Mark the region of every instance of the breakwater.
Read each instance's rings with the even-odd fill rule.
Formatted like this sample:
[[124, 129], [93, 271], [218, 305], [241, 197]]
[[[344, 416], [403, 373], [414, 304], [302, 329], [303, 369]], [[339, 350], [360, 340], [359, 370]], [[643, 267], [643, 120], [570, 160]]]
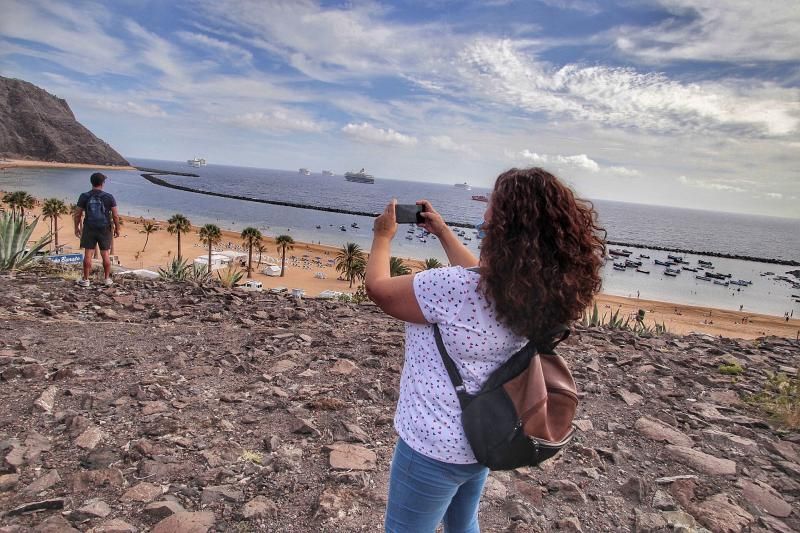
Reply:
[[[250, 197], [239, 195], [210, 191], [171, 183], [156, 176], [156, 174], [167, 175], [176, 175], [198, 177], [193, 174], [136, 167], [146, 173], [141, 174], [146, 180], [156, 185], [192, 193], [264, 204], [358, 216], [375, 217], [380, 213], [352, 210], [284, 201]], [[800, 266], [800, 262], [793, 260], [787, 260], [723, 253], [719, 252], [684, 249], [680, 248], [615, 241], [609, 240], [607, 244], [613, 246], [631, 247], [670, 252], [734, 259], [792, 266]], [[475, 229], [475, 224], [454, 221], [447, 221], [448, 226], [470, 229]]]
[[152, 168], [136, 166], [135, 168], [140, 171], [152, 174], [167, 175], [173, 175], [191, 177], [199, 177], [199, 174], [190, 173], [175, 171], [170, 171]]

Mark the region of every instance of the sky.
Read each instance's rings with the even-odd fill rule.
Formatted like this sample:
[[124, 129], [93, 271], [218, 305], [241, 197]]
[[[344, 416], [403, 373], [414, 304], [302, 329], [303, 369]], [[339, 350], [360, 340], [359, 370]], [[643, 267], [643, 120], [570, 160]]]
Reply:
[[271, 168], [345, 171], [363, 168], [378, 178], [490, 186], [499, 173], [511, 167], [542, 166], [569, 182], [582, 197], [800, 218], [800, 3], [796, 0], [619, 0], [493, 0], [471, 1], [431, 0], [329, 2], [245, 0], [116, 0], [112, 2], [0, 0], [0, 75], [27, 80], [68, 101], [78, 120], [127, 157], [175, 160], [203, 157], [210, 163]]

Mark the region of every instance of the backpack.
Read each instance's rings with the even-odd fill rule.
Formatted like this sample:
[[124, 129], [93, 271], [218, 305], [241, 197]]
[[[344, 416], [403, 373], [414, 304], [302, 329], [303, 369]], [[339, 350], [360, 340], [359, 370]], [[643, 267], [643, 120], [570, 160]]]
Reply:
[[462, 409], [461, 419], [467, 439], [479, 463], [493, 470], [508, 470], [526, 466], [534, 466], [553, 456], [570, 442], [575, 430], [573, 422], [578, 402], [576, 385], [564, 360], [552, 350], [570, 335], [570, 330], [565, 325], [546, 338], [556, 338], [547, 346], [537, 347], [532, 340], [492, 373], [476, 395], [468, 394], [453, 360], [447, 354], [438, 325], [433, 324], [435, 340]]
[[86, 226], [93, 229], [105, 229], [109, 227], [109, 221], [108, 212], [104, 200], [104, 196], [102, 193], [98, 194], [94, 194], [90, 192], [88, 196], [85, 212], [86, 212], [85, 223]]

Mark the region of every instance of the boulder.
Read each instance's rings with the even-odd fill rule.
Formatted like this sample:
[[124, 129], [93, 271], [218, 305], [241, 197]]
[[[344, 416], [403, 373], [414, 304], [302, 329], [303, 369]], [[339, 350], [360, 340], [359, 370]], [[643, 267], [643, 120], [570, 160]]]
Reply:
[[730, 460], [716, 457], [694, 449], [681, 446], [667, 445], [666, 448], [667, 455], [679, 462], [702, 472], [712, 475], [735, 475], [737, 470], [736, 463]]

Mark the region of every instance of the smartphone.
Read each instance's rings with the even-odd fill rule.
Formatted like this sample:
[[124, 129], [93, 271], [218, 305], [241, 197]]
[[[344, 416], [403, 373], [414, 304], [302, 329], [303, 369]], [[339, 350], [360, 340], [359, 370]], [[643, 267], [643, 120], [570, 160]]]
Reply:
[[422, 216], [423, 206], [415, 204], [396, 204], [395, 212], [396, 218], [396, 222], [399, 224], [408, 224], [413, 223], [420, 224], [425, 222], [425, 220]]

